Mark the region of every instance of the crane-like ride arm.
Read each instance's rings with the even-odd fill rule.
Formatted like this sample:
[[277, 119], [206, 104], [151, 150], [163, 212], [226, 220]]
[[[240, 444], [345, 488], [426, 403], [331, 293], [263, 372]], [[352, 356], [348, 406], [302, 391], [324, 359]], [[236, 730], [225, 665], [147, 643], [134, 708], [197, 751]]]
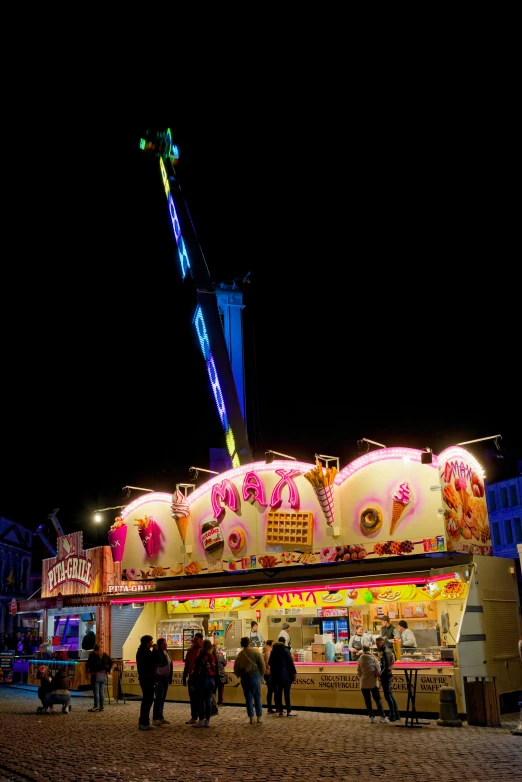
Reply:
[[[47, 549], [53, 557], [57, 556], [57, 551], [52, 546], [46, 537], [43, 531], [46, 525], [42, 523], [37, 529], [35, 534], [37, 534]], [[55, 508], [47, 517], [47, 520], [52, 522], [53, 525], [58, 537], [64, 537], [64, 532], [56, 515], [59, 511], [59, 508]]]
[[253, 461], [248, 439], [245, 418], [242, 412], [219, 311], [216, 293], [184, 198], [179, 183], [175, 168], [179, 158], [178, 147], [173, 143], [170, 129], [159, 132], [148, 132], [140, 141], [140, 146], [145, 152], [158, 158], [171, 224], [176, 245], [182, 279], [191, 278], [196, 289], [197, 305], [193, 319], [193, 324], [206, 365], [212, 391], [219, 417], [224, 431], [226, 446], [233, 468]]

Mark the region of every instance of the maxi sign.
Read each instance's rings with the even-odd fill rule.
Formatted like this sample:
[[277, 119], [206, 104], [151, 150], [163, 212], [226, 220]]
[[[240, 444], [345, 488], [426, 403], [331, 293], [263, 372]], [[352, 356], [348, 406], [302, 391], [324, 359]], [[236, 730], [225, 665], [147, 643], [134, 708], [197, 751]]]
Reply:
[[67, 581], [71, 581], [78, 582], [88, 587], [90, 586], [92, 578], [92, 572], [93, 562], [82, 556], [70, 556], [64, 559], [58, 560], [54, 566], [48, 571], [48, 589], [50, 593], [58, 586]]

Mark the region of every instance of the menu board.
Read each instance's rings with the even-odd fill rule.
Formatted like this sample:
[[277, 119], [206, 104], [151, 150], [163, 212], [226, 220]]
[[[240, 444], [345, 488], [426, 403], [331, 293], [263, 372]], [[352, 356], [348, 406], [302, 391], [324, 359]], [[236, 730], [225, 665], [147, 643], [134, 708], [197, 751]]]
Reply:
[[12, 679], [13, 668], [14, 650], [7, 650], [0, 653], [0, 680], [5, 683], [9, 683]]

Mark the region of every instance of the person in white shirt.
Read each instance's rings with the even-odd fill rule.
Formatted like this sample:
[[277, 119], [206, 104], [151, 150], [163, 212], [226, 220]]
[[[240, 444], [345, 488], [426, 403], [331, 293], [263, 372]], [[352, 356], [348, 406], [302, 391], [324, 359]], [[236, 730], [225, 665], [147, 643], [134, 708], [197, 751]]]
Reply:
[[289, 627], [290, 627], [289, 623], [285, 622], [284, 622], [282, 626], [282, 630], [279, 633], [279, 637], [283, 637], [285, 640], [285, 644], [289, 649], [291, 645], [291, 641], [290, 636], [288, 632]]
[[401, 640], [401, 647], [406, 648], [417, 648], [417, 643], [414, 634], [412, 630], [408, 629], [408, 623], [404, 620], [398, 621], [398, 629], [400, 634]]

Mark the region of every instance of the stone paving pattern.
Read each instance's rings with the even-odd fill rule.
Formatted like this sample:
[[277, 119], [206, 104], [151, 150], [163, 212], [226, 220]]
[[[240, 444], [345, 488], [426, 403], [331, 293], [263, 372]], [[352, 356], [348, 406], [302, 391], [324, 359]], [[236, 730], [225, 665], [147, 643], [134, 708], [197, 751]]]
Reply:
[[521, 779], [522, 759], [522, 736], [512, 736], [519, 714], [503, 715], [501, 728], [487, 728], [464, 725], [460, 728], [441, 728], [434, 719], [429, 725], [415, 729], [398, 728], [393, 724], [370, 724], [367, 716], [305, 711], [290, 719], [264, 715], [262, 724], [250, 725], [245, 709], [236, 706], [220, 707], [219, 715], [212, 717], [210, 729], [195, 729], [183, 724], [190, 717], [188, 705], [167, 702], [164, 716], [172, 724], [149, 732], [137, 730], [140, 701], [106, 701], [104, 713], [88, 713], [93, 698], [84, 694], [72, 697], [72, 713], [40, 714], [35, 711], [40, 702], [35, 691], [5, 687], [0, 688], [0, 781], [63, 782], [201, 782], [243, 782], [271, 780], [275, 782], [306, 782], [326, 779], [371, 781], [372, 777], [423, 782], [440, 779], [444, 782], [511, 782]]

